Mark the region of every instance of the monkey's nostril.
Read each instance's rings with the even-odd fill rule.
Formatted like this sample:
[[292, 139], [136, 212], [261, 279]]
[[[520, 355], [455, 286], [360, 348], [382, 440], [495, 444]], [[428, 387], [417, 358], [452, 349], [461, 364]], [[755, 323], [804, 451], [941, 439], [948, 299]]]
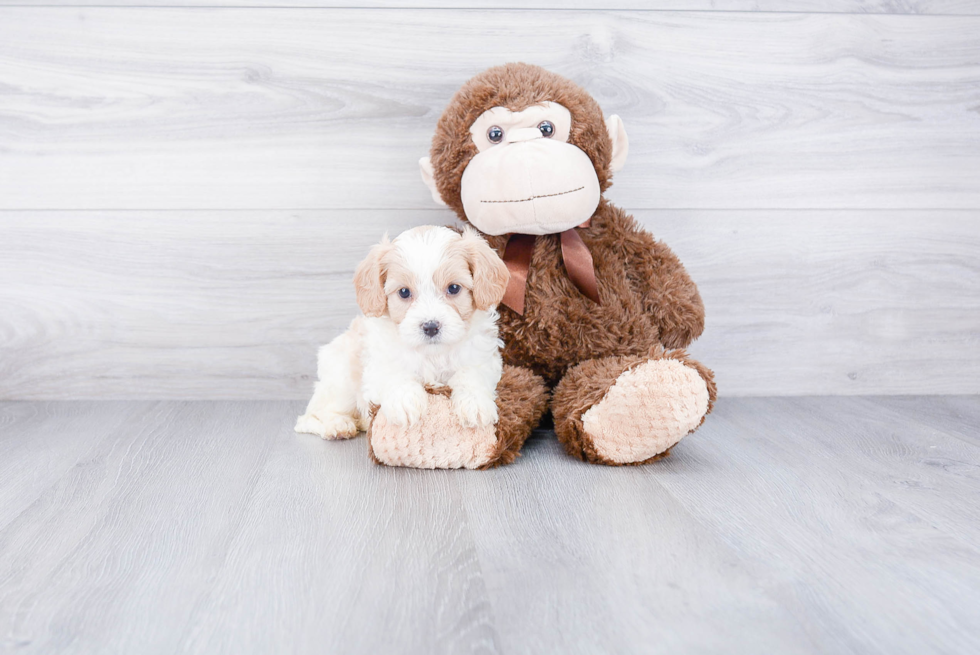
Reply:
[[437, 335], [441, 327], [440, 323], [433, 321], [427, 321], [420, 326], [425, 335], [429, 337], [433, 337]]

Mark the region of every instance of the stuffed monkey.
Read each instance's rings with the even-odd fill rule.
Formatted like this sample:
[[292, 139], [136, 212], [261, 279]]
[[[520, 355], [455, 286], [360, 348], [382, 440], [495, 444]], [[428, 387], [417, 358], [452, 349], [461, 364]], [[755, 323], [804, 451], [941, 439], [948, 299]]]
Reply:
[[588, 93], [567, 79], [535, 66], [517, 63], [492, 68], [469, 80], [454, 96], [438, 122], [429, 157], [421, 159], [422, 175], [437, 202], [450, 206], [462, 220], [478, 229], [511, 269], [511, 282], [500, 308], [504, 363], [510, 367], [499, 387], [498, 408], [509, 417], [489, 465], [511, 462], [543, 412], [545, 386], [552, 391], [550, 405], [556, 434], [570, 455], [589, 462], [612, 465], [639, 464], [657, 459], [702, 423], [717, 396], [712, 371], [689, 357], [683, 349], [702, 333], [705, 314], [699, 292], [675, 254], [638, 226], [632, 217], [601, 197], [627, 156], [627, 136], [617, 115], [604, 119], [600, 107]]

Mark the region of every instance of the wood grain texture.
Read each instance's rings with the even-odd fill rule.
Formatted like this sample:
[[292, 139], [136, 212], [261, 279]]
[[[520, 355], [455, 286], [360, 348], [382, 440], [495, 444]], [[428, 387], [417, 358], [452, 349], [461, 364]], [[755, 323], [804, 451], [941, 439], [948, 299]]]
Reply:
[[814, 13], [850, 13], [948, 15], [979, 15], [980, 7], [972, 0], [794, 0], [790, 3], [783, 0], [617, 0], [606, 2], [595, 0], [534, 0], [530, 2], [517, 2], [509, 0], [287, 0], [280, 2], [269, 0], [0, 0], [0, 6], [50, 7], [101, 6], [130, 7], [227, 7], [313, 8], [476, 9], [523, 10], [539, 9], [560, 10], [628, 10], [661, 11], [675, 10], [725, 12]]
[[597, 652], [966, 653], [980, 649], [980, 444], [975, 439], [980, 397], [722, 399], [702, 429], [673, 450], [670, 458], [644, 467], [609, 468], [584, 464], [564, 456], [552, 433], [538, 433], [514, 465], [489, 472], [395, 470], [370, 463], [363, 439], [327, 443], [289, 430], [301, 402], [110, 402], [0, 403], [0, 468], [39, 472], [43, 485], [0, 484], [6, 518], [0, 525], [0, 650], [7, 652], [289, 653], [593, 653]]
[[[0, 397], [29, 399], [90, 398], [307, 398], [315, 376], [315, 349], [341, 332], [358, 312], [351, 282], [353, 268], [386, 229], [395, 234], [413, 225], [452, 223], [448, 212], [341, 211], [339, 212], [0, 212], [0, 360]], [[715, 370], [722, 395], [980, 393], [980, 355], [975, 347], [980, 331], [980, 215], [962, 211], [798, 212], [646, 211], [635, 214], [640, 222], [678, 254], [701, 289], [707, 310], [707, 329], [690, 351]]]
[[486, 66], [512, 60], [537, 62], [584, 85], [609, 113], [622, 115], [631, 139], [631, 159], [609, 194], [625, 208], [980, 208], [980, 38], [980, 17], [696, 12], [524, 12], [482, 10], [42, 8], [8, 7], [0, 10], [0, 209], [429, 208], [432, 202], [419, 179], [416, 160], [427, 151], [436, 119], [459, 84]]
[[[717, 428], [725, 434], [744, 434], [742, 439], [692, 440], [693, 455], [688, 464], [657, 478], [667, 491], [692, 511], [697, 521], [722, 538], [740, 553], [744, 562], [765, 565], [772, 576], [780, 604], [799, 616], [811, 642], [822, 652], [974, 652], [980, 642], [972, 627], [978, 624], [980, 605], [952, 600], [980, 590], [974, 577], [980, 566], [975, 536], [980, 514], [975, 507], [957, 507], [977, 495], [979, 450], [945, 434], [946, 419], [929, 420], [928, 428], [912, 424], [920, 409], [932, 406], [936, 399], [918, 398], [902, 412], [881, 411], [878, 399], [856, 398], [745, 400], [730, 403]], [[710, 468], [714, 490], [696, 489], [682, 483], [686, 474]], [[885, 645], [878, 635], [884, 629], [895, 642]], [[899, 599], [915, 596], [922, 601], [913, 607]], [[951, 593], [943, 599], [934, 594], [939, 587]], [[949, 494], [947, 484], [955, 477], [956, 492]], [[821, 502], [831, 494], [838, 502]]]
[[[0, 414], [0, 529], [4, 527], [73, 469], [83, 466], [89, 454], [101, 441], [125, 424], [140, 416], [131, 404], [107, 403], [94, 410], [93, 406], [78, 404], [68, 404], [55, 407], [47, 404], [6, 404]], [[35, 461], [38, 465], [27, 467], [23, 466], [24, 461]], [[57, 435], [55, 439], [38, 437], [40, 435]], [[97, 412], [98, 420], [92, 419], [93, 411]]]
[[[324, 442], [296, 437], [287, 419], [298, 409], [295, 403], [267, 403], [103, 404], [42, 405], [37, 414], [72, 419], [80, 432], [114, 426], [81, 461], [41, 491], [20, 489], [19, 505], [27, 507], [0, 530], [0, 649], [21, 652], [259, 653], [264, 652], [402, 652], [425, 653], [497, 652], [488, 602], [458, 492], [447, 478], [373, 467], [361, 439], [326, 451]], [[75, 434], [49, 431], [36, 420], [32, 440], [53, 449], [76, 449]], [[12, 463], [28, 470], [46, 467], [48, 454], [40, 447], [19, 455]], [[24, 414], [24, 405], [3, 405], [2, 414]]]
[[[979, 592], [980, 563], [975, 537], [980, 521], [976, 503], [980, 450], [945, 434], [946, 419], [930, 416], [927, 427], [913, 424], [921, 411], [931, 414], [934, 398], [908, 398], [900, 411], [884, 410], [878, 398], [723, 399], [698, 433], [682, 442], [662, 464], [629, 469], [605, 469], [566, 459], [552, 440], [534, 442], [521, 463], [542, 472], [532, 480], [520, 469], [501, 469], [497, 479], [475, 476], [463, 478], [466, 502], [497, 620], [512, 627], [500, 633], [507, 652], [728, 652], [802, 652], [919, 653], [972, 652], [980, 644], [978, 604], [968, 599]], [[978, 398], [960, 399], [977, 414]]]

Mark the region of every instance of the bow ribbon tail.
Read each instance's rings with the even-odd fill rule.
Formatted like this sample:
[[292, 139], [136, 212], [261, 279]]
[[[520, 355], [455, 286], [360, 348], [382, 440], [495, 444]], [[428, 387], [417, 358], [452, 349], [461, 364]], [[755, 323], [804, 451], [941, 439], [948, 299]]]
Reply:
[[502, 300], [502, 303], [520, 315], [524, 313], [526, 282], [536, 237], [532, 235], [520, 234], [512, 234], [506, 246], [503, 259], [510, 273], [510, 278]]
[[[505, 249], [503, 259], [510, 273], [510, 278], [503, 298], [502, 303], [520, 315], [524, 314], [527, 278], [536, 237], [530, 234], [511, 234]], [[593, 258], [587, 246], [575, 228], [561, 232], [560, 238], [563, 262], [570, 281], [587, 297], [598, 304], [600, 303]], [[590, 222], [586, 221], [581, 227], [587, 227]]]
[[570, 229], [561, 233], [561, 245], [563, 261], [569, 278], [582, 293], [596, 303], [601, 304], [598, 291], [593, 259], [591, 253], [576, 229]]

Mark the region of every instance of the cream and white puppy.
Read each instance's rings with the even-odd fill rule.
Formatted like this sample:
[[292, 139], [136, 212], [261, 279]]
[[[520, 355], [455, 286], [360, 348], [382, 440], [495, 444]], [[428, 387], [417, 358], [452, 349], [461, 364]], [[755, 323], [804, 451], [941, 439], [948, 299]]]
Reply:
[[453, 409], [465, 427], [480, 427], [497, 422], [496, 389], [502, 369], [496, 310], [510, 278], [505, 264], [478, 234], [469, 227], [462, 235], [445, 227], [424, 226], [408, 230], [390, 242], [386, 235], [354, 272], [357, 302], [364, 314], [353, 320], [348, 330], [318, 350], [318, 383], [304, 415], [300, 416], [294, 430], [330, 439], [351, 437], [368, 427], [370, 407], [377, 404], [390, 422], [400, 425], [412, 425], [425, 413], [428, 400], [425, 385], [449, 385]]

